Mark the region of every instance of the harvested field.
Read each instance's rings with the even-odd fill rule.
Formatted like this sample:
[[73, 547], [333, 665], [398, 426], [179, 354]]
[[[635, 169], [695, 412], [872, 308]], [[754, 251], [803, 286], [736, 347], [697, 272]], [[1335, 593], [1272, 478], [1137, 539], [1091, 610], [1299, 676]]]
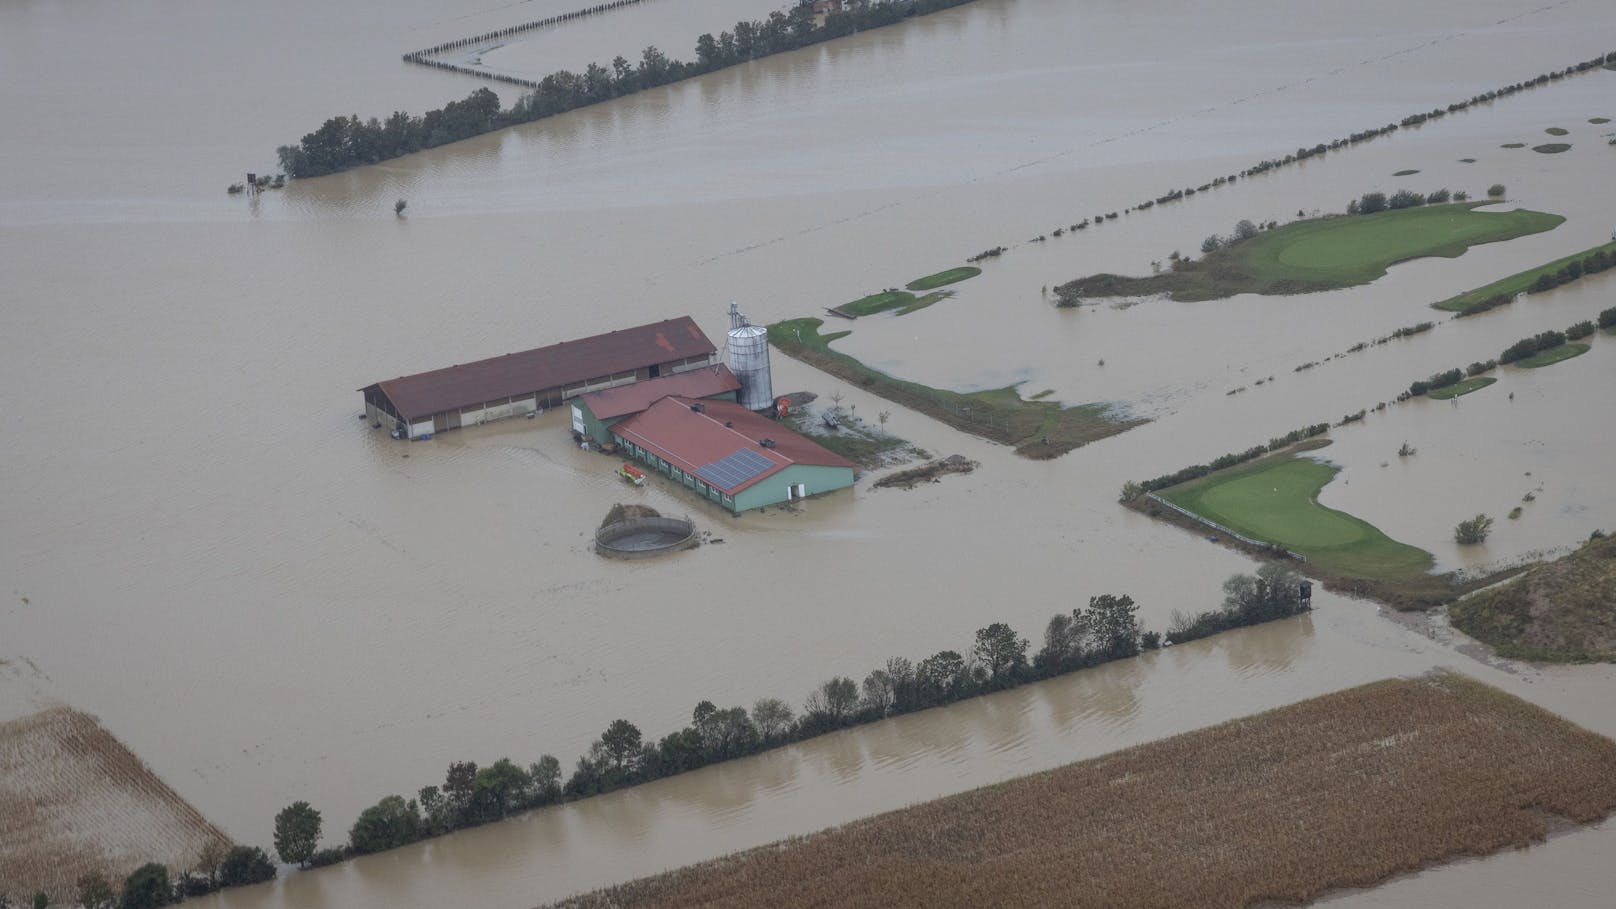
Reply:
[[1616, 810], [1616, 744], [1502, 692], [1456, 674], [1438, 673], [1423, 678], [1380, 682], [799, 838], [573, 898], [563, 906], [738, 906], [1043, 905], [1244, 907], [1270, 901], [1305, 902], [1335, 888], [1367, 886], [1432, 864], [1542, 841], [1554, 822], [1592, 823]]
[[116, 882], [145, 862], [158, 861], [180, 869], [192, 866], [200, 852], [210, 843], [228, 845], [227, 837], [168, 787], [92, 717], [66, 707], [57, 707], [0, 725], [0, 891], [9, 890], [14, 896], [43, 891], [61, 897], [74, 893], [78, 876], [97, 870]]

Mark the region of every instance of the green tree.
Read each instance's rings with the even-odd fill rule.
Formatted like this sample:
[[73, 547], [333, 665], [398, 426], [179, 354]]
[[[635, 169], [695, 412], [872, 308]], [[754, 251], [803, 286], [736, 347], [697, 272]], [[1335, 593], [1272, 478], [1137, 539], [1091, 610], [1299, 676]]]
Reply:
[[478, 771], [473, 782], [473, 803], [476, 807], [476, 815], [482, 819], [494, 819], [506, 817], [516, 801], [531, 783], [527, 772], [507, 758], [501, 758], [489, 766]]
[[122, 892], [121, 909], [152, 909], [170, 904], [172, 897], [172, 888], [167, 867], [158, 863], [149, 863], [137, 869], [126, 878]]
[[531, 799], [535, 804], [542, 804], [555, 800], [561, 793], [561, 766], [559, 760], [551, 755], [545, 754], [529, 768]]
[[1478, 514], [1474, 518], [1460, 522], [1456, 525], [1454, 537], [1456, 543], [1467, 545], [1483, 543], [1489, 535], [1494, 520], [1484, 514]]
[[350, 846], [355, 853], [363, 854], [381, 851], [408, 844], [418, 838], [421, 825], [421, 819], [418, 806], [414, 801], [407, 802], [401, 796], [391, 795], [382, 799], [375, 805], [362, 812], [350, 830]]
[[322, 818], [320, 812], [312, 807], [305, 801], [296, 801], [276, 815], [274, 823], [274, 847], [283, 862], [304, 866], [316, 849], [321, 833]]
[[958, 693], [965, 673], [965, 663], [960, 654], [950, 650], [945, 650], [923, 660], [916, 667], [917, 684], [921, 690], [924, 704], [929, 705], [949, 700]]
[[642, 747], [642, 736], [640, 730], [626, 719], [617, 719], [610, 724], [599, 740], [605, 755], [618, 771], [631, 770]]
[[1105, 594], [1090, 598], [1085, 618], [1096, 649], [1108, 659], [1131, 657], [1139, 653], [1139, 628], [1136, 617], [1137, 607], [1131, 597]]
[[105, 876], [98, 872], [91, 872], [79, 877], [77, 883], [78, 904], [85, 909], [112, 909], [116, 904], [116, 895], [111, 884]]
[[772, 740], [786, 732], [791, 726], [794, 716], [791, 707], [783, 701], [775, 698], [763, 698], [755, 702], [752, 709], [751, 717], [755, 726], [765, 740]]
[[1488, 196], [1496, 198], [1505, 196], [1506, 188], [1504, 184], [1498, 184], [1493, 184], [1487, 191]]
[[1261, 566], [1255, 575], [1237, 574], [1226, 580], [1223, 586], [1225, 595], [1223, 610], [1242, 625], [1253, 624], [1305, 611], [1305, 605], [1300, 597], [1300, 577], [1282, 563], [1272, 562]]
[[805, 713], [820, 716], [839, 723], [850, 717], [858, 702], [858, 686], [852, 679], [847, 677], [834, 677], [824, 683], [809, 696], [804, 706]]
[[231, 848], [220, 867], [219, 874], [219, 884], [224, 887], [240, 886], [273, 880], [276, 876], [276, 867], [260, 847], [238, 845]]
[[33, 909], [48, 909], [50, 899], [47, 893], [43, 891], [37, 891], [33, 897], [32, 903]]
[[1027, 639], [1018, 637], [1006, 623], [994, 623], [977, 631], [972, 656], [984, 667], [991, 679], [997, 682], [1016, 678], [1027, 666], [1026, 654], [1029, 643]]
[[1234, 234], [1234, 238], [1238, 240], [1246, 240], [1254, 237], [1258, 234], [1259, 229], [1255, 223], [1248, 219], [1243, 219], [1236, 223]]
[[895, 701], [895, 695], [891, 677], [884, 669], [876, 669], [869, 673], [861, 685], [862, 692], [861, 705], [879, 717], [885, 717], [891, 710]]
[[470, 811], [478, 768], [476, 762], [451, 762], [446, 772], [445, 781], [442, 791], [444, 802], [444, 811], [452, 828], [466, 823]]

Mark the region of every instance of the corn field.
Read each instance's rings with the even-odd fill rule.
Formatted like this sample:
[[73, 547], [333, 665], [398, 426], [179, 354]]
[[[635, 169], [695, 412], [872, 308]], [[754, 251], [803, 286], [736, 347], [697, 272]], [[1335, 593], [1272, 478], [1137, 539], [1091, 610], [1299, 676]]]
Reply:
[[1616, 744], [1516, 698], [1456, 674], [1438, 672], [1423, 678], [1380, 682], [1049, 771], [574, 898], [561, 905], [580, 907], [681, 906], [968, 906], [1243, 907], [1272, 902], [1303, 903], [1337, 887], [1360, 887], [1456, 857], [1480, 855], [1543, 840], [1551, 823], [1591, 823], [1616, 810]]
[[99, 871], [116, 885], [132, 870], [149, 861], [163, 862], [175, 870], [191, 867], [206, 844], [227, 842], [225, 836], [167, 786], [91, 716], [60, 706], [0, 725], [0, 888], [15, 898], [43, 890], [64, 905], [74, 898], [78, 876]]

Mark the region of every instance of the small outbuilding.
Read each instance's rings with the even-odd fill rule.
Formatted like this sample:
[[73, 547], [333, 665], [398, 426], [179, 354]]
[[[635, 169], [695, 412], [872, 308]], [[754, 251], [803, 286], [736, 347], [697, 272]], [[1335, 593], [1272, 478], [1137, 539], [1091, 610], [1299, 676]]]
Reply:
[[690, 317], [685, 316], [554, 345], [384, 381], [363, 388], [367, 418], [412, 439], [493, 420], [536, 412], [588, 393], [711, 366], [716, 362], [717, 349]]
[[660, 399], [641, 412], [611, 425], [608, 431], [625, 453], [737, 515], [744, 511], [802, 499], [853, 486], [856, 465], [799, 434], [734, 402], [671, 396]]
[[670, 395], [693, 399], [735, 401], [742, 384], [726, 365], [721, 364], [586, 394], [574, 399], [571, 405], [573, 430], [601, 445], [613, 442], [608, 428], [624, 419], [648, 409], [657, 401]]

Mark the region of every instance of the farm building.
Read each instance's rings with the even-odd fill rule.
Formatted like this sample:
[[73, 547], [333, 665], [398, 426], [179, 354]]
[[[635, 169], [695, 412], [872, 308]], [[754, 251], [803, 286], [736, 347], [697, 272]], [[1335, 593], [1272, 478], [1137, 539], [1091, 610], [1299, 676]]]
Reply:
[[641, 412], [609, 427], [610, 436], [629, 455], [735, 514], [849, 487], [854, 483], [854, 464], [800, 435], [733, 402], [666, 396]]
[[620, 421], [645, 410], [663, 397], [676, 396], [693, 399], [718, 399], [735, 401], [741, 386], [739, 379], [722, 363], [708, 368], [698, 369], [586, 394], [574, 399], [571, 405], [573, 430], [600, 444], [612, 443], [609, 427]]
[[687, 316], [381, 382], [363, 388], [367, 417], [412, 439], [556, 406], [579, 395], [710, 366], [716, 361], [716, 348], [691, 318]]

